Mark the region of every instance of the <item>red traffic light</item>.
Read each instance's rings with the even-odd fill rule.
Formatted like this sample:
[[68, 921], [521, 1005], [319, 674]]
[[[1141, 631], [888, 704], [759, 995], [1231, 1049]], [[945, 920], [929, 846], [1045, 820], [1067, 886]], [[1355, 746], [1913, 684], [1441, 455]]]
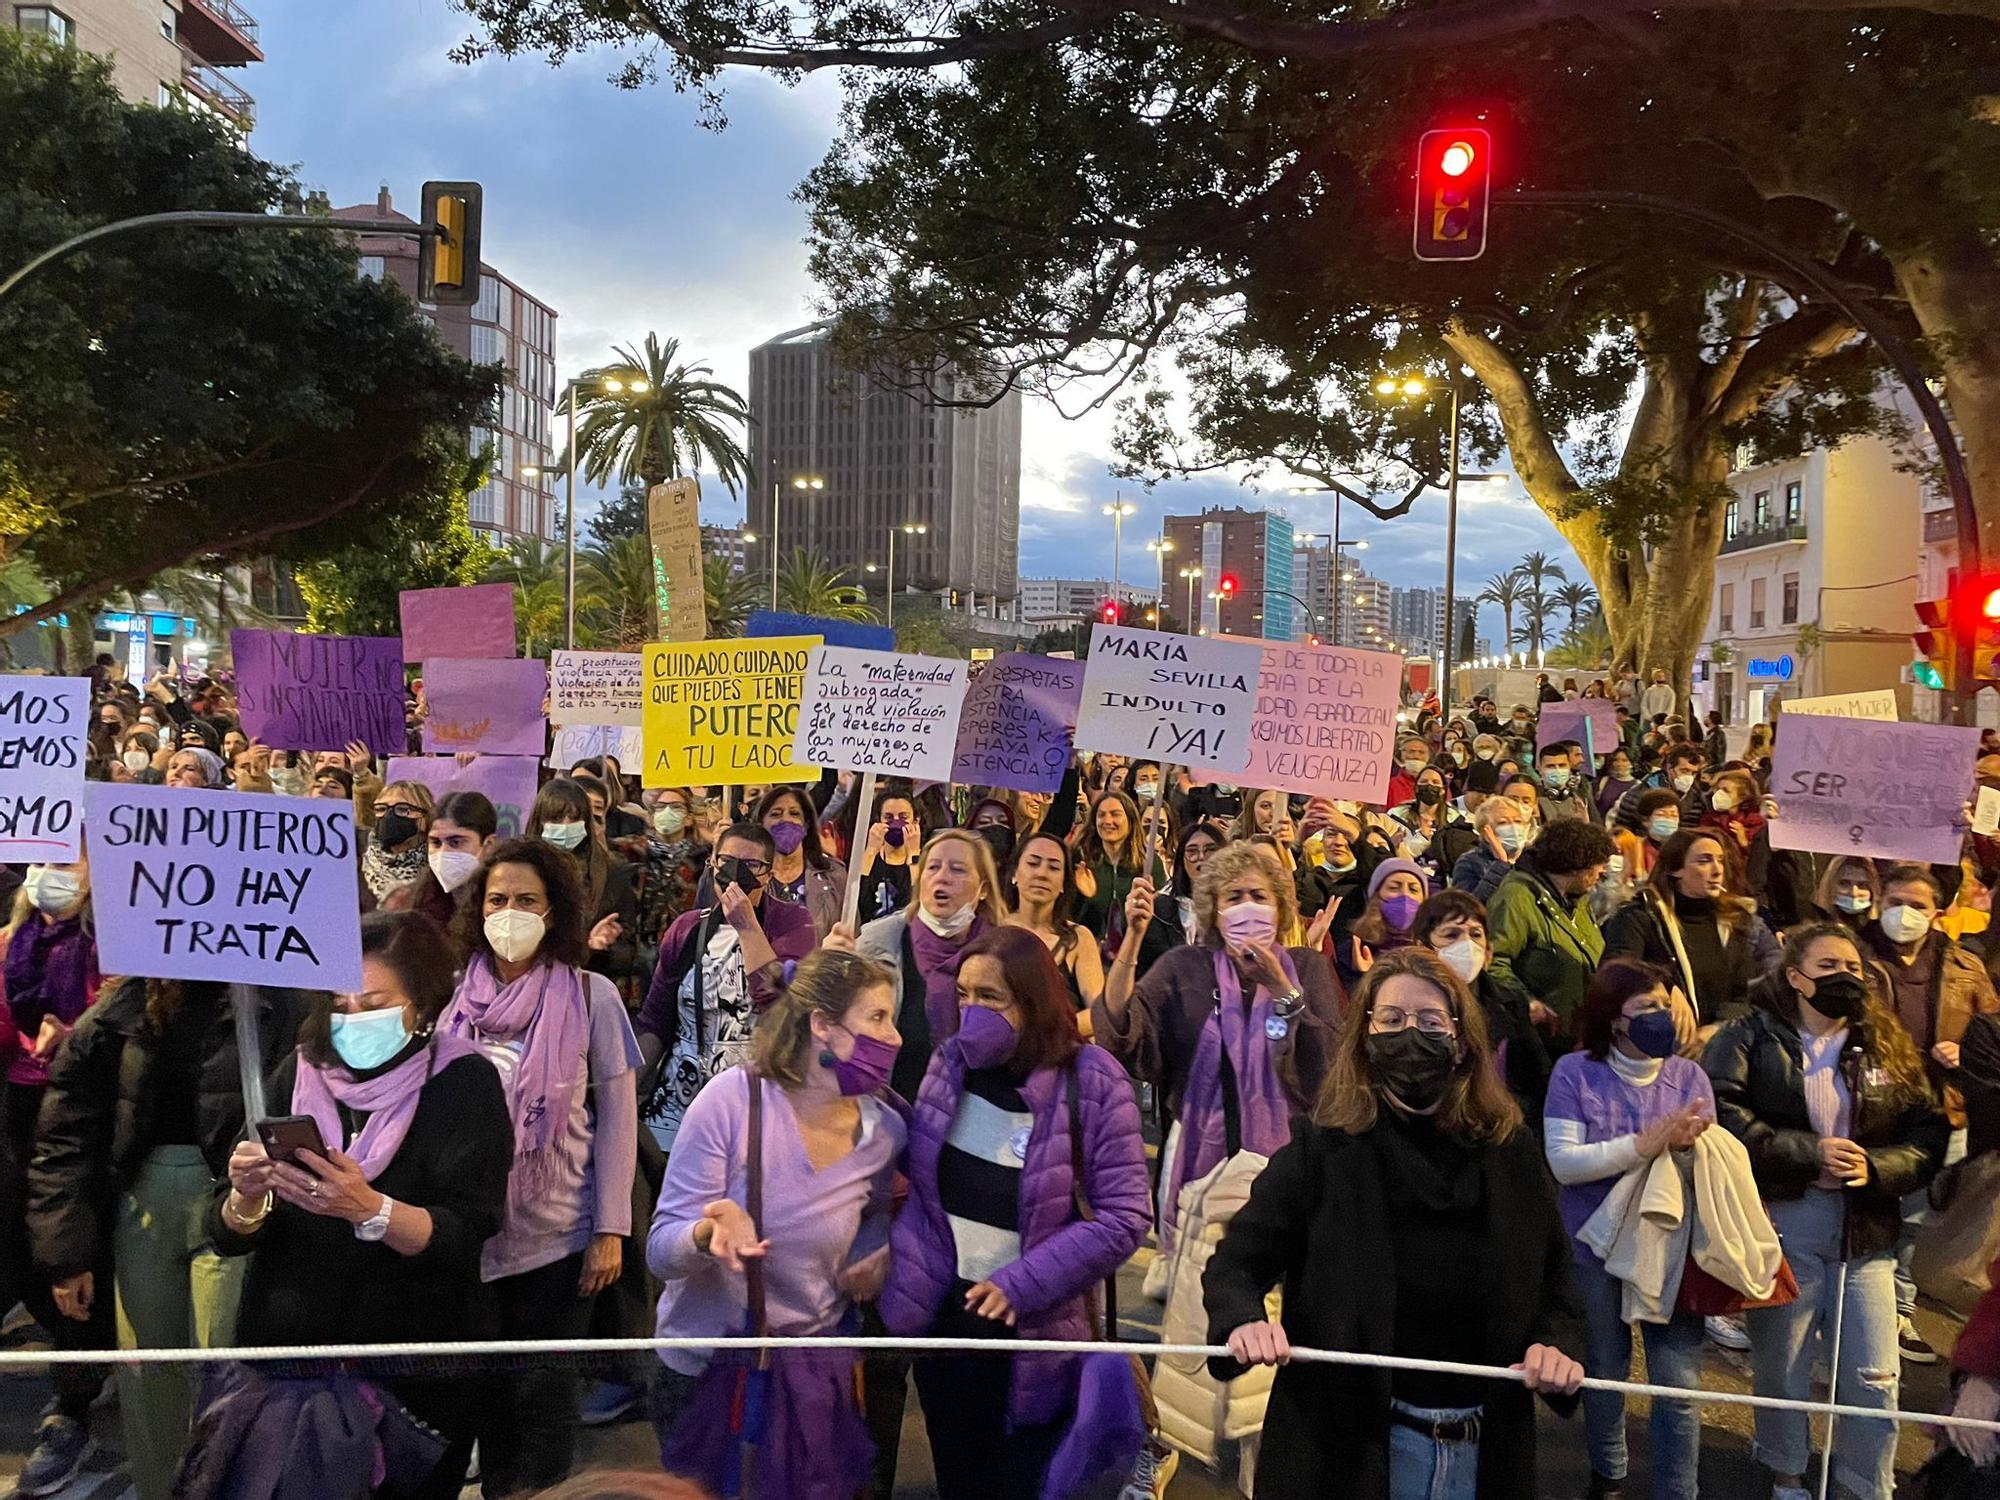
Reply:
[[1101, 606], [1100, 611], [1100, 618], [1103, 623], [1114, 624], [1119, 623], [1120, 613], [1120, 608], [1117, 602], [1113, 600], [1105, 600]]
[[1218, 590], [1221, 596], [1226, 600], [1234, 598], [1238, 588], [1238, 581], [1233, 575], [1223, 574], [1218, 581]]
[[1474, 260], [1484, 254], [1491, 181], [1492, 150], [1490, 132], [1480, 127], [1428, 130], [1420, 138], [1413, 243], [1414, 255], [1424, 261]]
[[1981, 605], [1981, 614], [1987, 621], [2000, 621], [2000, 586], [1986, 588]]

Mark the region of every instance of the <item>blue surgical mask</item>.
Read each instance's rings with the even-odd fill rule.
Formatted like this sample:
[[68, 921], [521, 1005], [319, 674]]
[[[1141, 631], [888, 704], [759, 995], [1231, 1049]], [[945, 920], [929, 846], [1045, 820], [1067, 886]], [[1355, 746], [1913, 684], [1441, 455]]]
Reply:
[[542, 839], [556, 847], [568, 851], [573, 851], [581, 845], [586, 835], [586, 825], [580, 821], [559, 823], [543, 823], [540, 830]]
[[1857, 914], [1869, 910], [1873, 904], [1871, 894], [1865, 890], [1855, 892], [1835, 894], [1834, 903], [1838, 910], [1851, 914]]
[[1566, 767], [1550, 767], [1543, 772], [1543, 779], [1548, 786], [1553, 789], [1560, 789], [1566, 787], [1571, 777], [1571, 771]]
[[1679, 1048], [1674, 1016], [1669, 1010], [1651, 1010], [1626, 1019], [1626, 1037], [1643, 1055], [1653, 1058], [1666, 1058]]
[[355, 1012], [334, 1012], [331, 1017], [331, 1042], [336, 1055], [351, 1072], [360, 1073], [375, 1069], [394, 1058], [408, 1046], [412, 1035], [405, 1021], [405, 1007], [397, 1005], [374, 1010]]
[[1654, 842], [1663, 842], [1677, 832], [1680, 826], [1678, 818], [1669, 816], [1656, 816], [1649, 820], [1648, 832]]
[[1524, 847], [1529, 831], [1525, 825], [1517, 823], [1497, 825], [1495, 831], [1500, 845], [1508, 854], [1516, 854]]

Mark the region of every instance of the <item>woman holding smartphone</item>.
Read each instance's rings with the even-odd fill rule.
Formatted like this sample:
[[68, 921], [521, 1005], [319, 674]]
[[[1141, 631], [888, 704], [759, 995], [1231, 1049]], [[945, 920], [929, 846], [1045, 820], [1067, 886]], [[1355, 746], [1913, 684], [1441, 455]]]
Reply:
[[[292, 1121], [266, 1122], [273, 1153], [261, 1139], [237, 1144], [209, 1217], [208, 1231], [219, 1255], [249, 1258], [237, 1336], [243, 1346], [460, 1340], [491, 1336], [494, 1323], [480, 1283], [480, 1249], [501, 1225], [513, 1152], [513, 1130], [498, 1073], [474, 1043], [435, 1029], [454, 992], [453, 964], [444, 932], [426, 916], [411, 912], [373, 914], [362, 919], [363, 980], [359, 993], [317, 997], [301, 1030], [298, 1050], [279, 1064], [266, 1093], [275, 1105], [288, 1100]], [[444, 1435], [451, 1446], [421, 1486], [376, 1492], [455, 1498], [463, 1484], [476, 1428], [480, 1381], [461, 1377], [390, 1376], [383, 1383], [411, 1413]]]

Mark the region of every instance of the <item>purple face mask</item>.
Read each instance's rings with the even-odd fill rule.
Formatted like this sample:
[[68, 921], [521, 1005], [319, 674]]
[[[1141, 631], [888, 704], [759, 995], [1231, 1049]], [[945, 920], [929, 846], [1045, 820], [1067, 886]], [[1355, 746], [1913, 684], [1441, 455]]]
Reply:
[[770, 835], [779, 854], [788, 856], [798, 851], [804, 839], [806, 830], [802, 823], [783, 822], [768, 826], [767, 831]]
[[1013, 1055], [1018, 1039], [1016, 1028], [1001, 1012], [984, 1006], [968, 1005], [961, 1008], [958, 1041], [966, 1067], [975, 1070], [995, 1067], [1007, 1061]]
[[820, 1061], [832, 1071], [842, 1096], [858, 1096], [875, 1093], [888, 1084], [900, 1049], [899, 1044], [892, 1044], [875, 1037], [857, 1033], [850, 1033], [854, 1043], [853, 1053], [847, 1058], [839, 1058], [829, 1049], [822, 1053]]
[[1384, 898], [1381, 905], [1383, 915], [1392, 929], [1398, 932], [1407, 932], [1411, 927], [1421, 903], [1417, 898], [1406, 895], [1397, 895]]

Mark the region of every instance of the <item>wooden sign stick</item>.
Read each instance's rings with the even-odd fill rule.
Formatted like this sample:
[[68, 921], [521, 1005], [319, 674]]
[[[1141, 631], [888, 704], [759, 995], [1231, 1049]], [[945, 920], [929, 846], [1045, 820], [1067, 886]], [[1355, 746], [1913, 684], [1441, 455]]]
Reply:
[[860, 790], [854, 826], [856, 833], [855, 847], [851, 848], [843, 904], [842, 923], [858, 935], [857, 918], [862, 878], [859, 868], [862, 851], [865, 847], [871, 825], [876, 791], [877, 773], [873, 770], [864, 773]]

